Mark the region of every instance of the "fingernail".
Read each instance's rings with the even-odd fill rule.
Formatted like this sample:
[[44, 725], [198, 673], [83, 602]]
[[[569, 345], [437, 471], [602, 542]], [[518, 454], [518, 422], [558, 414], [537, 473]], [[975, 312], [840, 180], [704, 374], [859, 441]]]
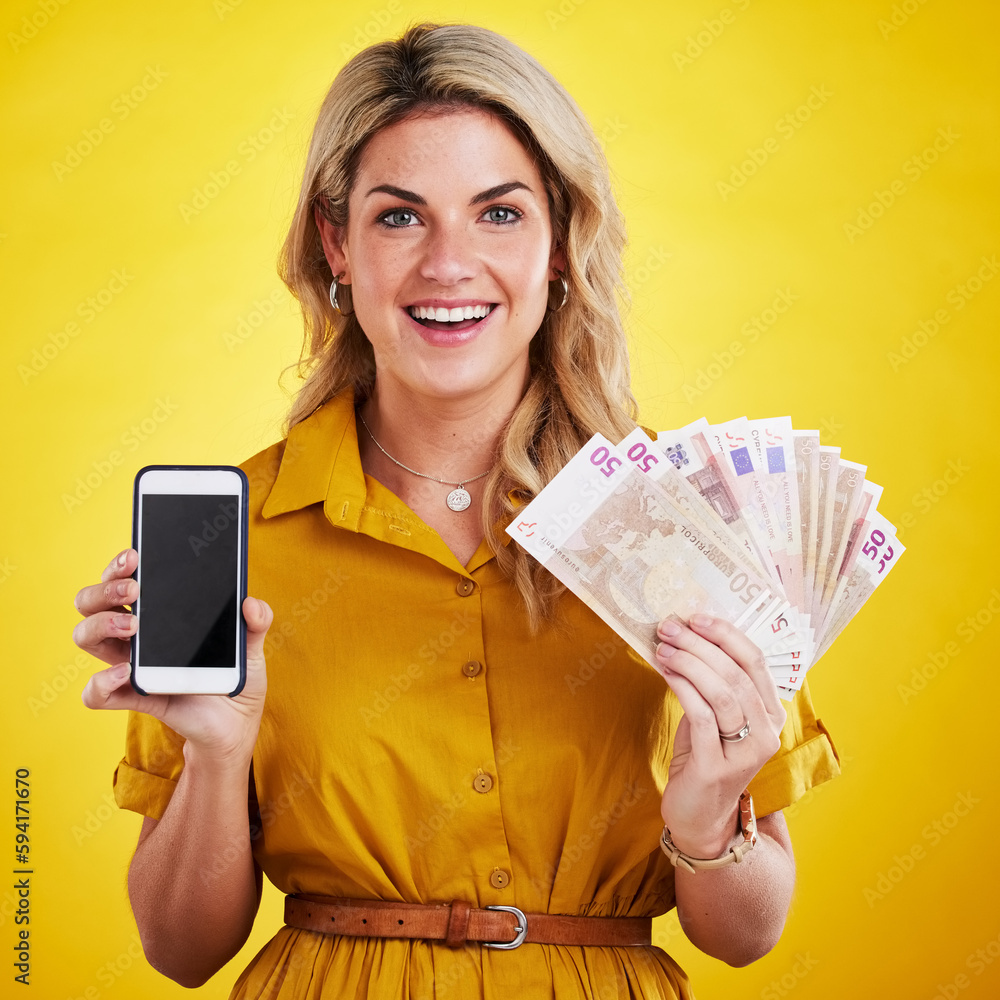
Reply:
[[671, 620], [667, 620], [662, 623], [659, 629], [660, 634], [665, 637], [675, 637], [681, 633], [681, 627], [675, 622]]
[[131, 668], [129, 663], [119, 665], [113, 669], [112, 676], [114, 680], [119, 681], [126, 679], [130, 674]]
[[662, 659], [666, 659], [673, 655], [675, 651], [675, 647], [662, 643], [657, 646], [656, 651], [657, 655]]
[[707, 615], [699, 613], [691, 616], [689, 620], [691, 624], [700, 627], [708, 627], [712, 625], [715, 619]]
[[129, 585], [130, 581], [120, 581], [116, 586], [116, 593], [120, 596], [126, 596], [129, 589]]
[[124, 567], [126, 562], [127, 556], [127, 550], [122, 552], [119, 556], [116, 561], [119, 567]]
[[114, 616], [113, 623], [116, 628], [123, 630], [130, 630], [136, 618], [130, 614], [119, 614]]

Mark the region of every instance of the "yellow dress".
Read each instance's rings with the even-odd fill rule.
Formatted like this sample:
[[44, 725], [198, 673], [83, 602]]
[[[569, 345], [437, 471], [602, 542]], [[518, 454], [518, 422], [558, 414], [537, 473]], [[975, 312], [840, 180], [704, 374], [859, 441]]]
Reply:
[[[557, 624], [531, 636], [515, 589], [502, 578], [485, 543], [464, 568], [434, 531], [361, 468], [351, 392], [328, 401], [279, 443], [243, 464], [251, 485], [249, 593], [268, 601], [276, 614], [267, 642], [268, 694], [252, 765], [263, 828], [253, 851], [259, 865], [279, 891], [427, 903], [466, 899], [476, 906], [511, 903], [526, 912], [611, 916], [662, 915], [674, 905], [674, 871], [658, 846], [662, 823], [659, 810], [680, 706], [660, 677], [571, 594], [561, 600]], [[631, 998], [690, 997], [686, 975], [662, 949], [525, 945], [511, 952], [417, 941], [339, 937], [281, 927], [239, 979], [231, 998], [338, 1000], [346, 998]], [[750, 785], [759, 816], [788, 806], [813, 786], [839, 773], [833, 746], [803, 689], [790, 708], [780, 750]], [[130, 716], [125, 756], [114, 774], [118, 805], [159, 819], [183, 765], [180, 737], [145, 715]]]

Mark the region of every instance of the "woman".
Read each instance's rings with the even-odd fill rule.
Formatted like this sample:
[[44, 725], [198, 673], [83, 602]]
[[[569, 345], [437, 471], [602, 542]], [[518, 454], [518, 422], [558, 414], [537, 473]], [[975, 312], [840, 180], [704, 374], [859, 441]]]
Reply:
[[[660, 677], [517, 546], [504, 544], [503, 526], [596, 430], [618, 439], [635, 425], [618, 303], [624, 235], [599, 144], [573, 101], [539, 65], [505, 39], [477, 27], [424, 25], [360, 53], [339, 74], [321, 110], [282, 263], [283, 277], [304, 308], [308, 376], [291, 412], [287, 439], [244, 463], [251, 485], [251, 590], [268, 601], [247, 598], [248, 681], [240, 696], [138, 697], [129, 686], [127, 664], [136, 553], [126, 549], [78, 598], [77, 643], [115, 666], [94, 675], [83, 694], [90, 708], [131, 708], [126, 755], [115, 774], [118, 803], [146, 816], [129, 873], [130, 896], [149, 962], [184, 986], [200, 985], [236, 953], [249, 933], [260, 897], [262, 870], [291, 899], [283, 926], [237, 982], [232, 997], [456, 996], [690, 996], [685, 975], [664, 952], [649, 945], [648, 918], [674, 906], [692, 942], [733, 965], [754, 961], [778, 940], [790, 900], [795, 868], [781, 809], [837, 769], [832, 747], [803, 692], [786, 718], [757, 648], [727, 623], [694, 616], [689, 627], [661, 625]], [[757, 801], [756, 844], [748, 851], [747, 786]], [[514, 955], [489, 945], [512, 941], [525, 923], [527, 938]]]

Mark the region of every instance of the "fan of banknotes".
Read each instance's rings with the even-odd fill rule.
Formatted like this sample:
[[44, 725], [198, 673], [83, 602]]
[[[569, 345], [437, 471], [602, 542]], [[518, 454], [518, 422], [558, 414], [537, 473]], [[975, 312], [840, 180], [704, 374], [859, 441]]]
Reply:
[[659, 433], [655, 442], [639, 427], [617, 445], [596, 434], [532, 502], [519, 510], [506, 531], [605, 621], [649, 663], [655, 665], [656, 624], [668, 617], [684, 622], [695, 611], [723, 617], [745, 632], [761, 648], [781, 696], [791, 699], [809, 668], [817, 662], [878, 586], [904, 551], [893, 526], [875, 509], [883, 489], [865, 479], [866, 467], [840, 458], [840, 448], [821, 445], [818, 431], [794, 430], [789, 417], [709, 423], [703, 418], [681, 429]]

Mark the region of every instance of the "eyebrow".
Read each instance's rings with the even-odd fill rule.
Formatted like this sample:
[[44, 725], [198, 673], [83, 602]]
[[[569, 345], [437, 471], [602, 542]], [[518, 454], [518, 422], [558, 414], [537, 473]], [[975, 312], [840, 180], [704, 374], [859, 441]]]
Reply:
[[[510, 181], [487, 189], [471, 198], [469, 204], [471, 206], [487, 202], [516, 190], [521, 189], [533, 193], [531, 188], [525, 183], [518, 181]], [[367, 196], [377, 193], [385, 193], [417, 205], [427, 205], [426, 199], [415, 192], [386, 184], [375, 186], [367, 192]]]

